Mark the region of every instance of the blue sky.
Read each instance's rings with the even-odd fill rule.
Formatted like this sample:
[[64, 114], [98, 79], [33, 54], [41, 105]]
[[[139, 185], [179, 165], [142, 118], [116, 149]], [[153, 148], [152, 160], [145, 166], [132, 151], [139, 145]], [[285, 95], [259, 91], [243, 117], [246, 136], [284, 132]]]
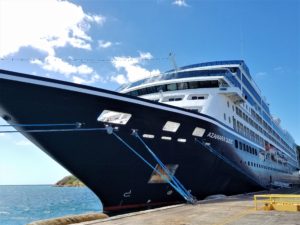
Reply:
[[[291, 132], [296, 141], [300, 145], [300, 1], [294, 0], [225, 1], [177, 0], [152, 0], [134, 1], [118, 0], [60, 1], [52, 0], [42, 1], [0, 0], [0, 68], [79, 83], [114, 90], [122, 83], [135, 80], [167, 70], [172, 66], [167, 57], [170, 52], [175, 54], [178, 66], [207, 61], [234, 59], [245, 59], [253, 77], [270, 104], [271, 113], [282, 119], [282, 126]], [[68, 172], [20, 135], [0, 135], [0, 184], [43, 184], [54, 183]]]

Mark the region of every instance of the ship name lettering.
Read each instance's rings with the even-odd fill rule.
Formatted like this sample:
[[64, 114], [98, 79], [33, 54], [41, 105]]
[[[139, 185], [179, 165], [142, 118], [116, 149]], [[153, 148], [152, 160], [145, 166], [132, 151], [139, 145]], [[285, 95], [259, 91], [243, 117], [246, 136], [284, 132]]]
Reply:
[[224, 136], [211, 132], [209, 132], [207, 136], [213, 139], [214, 139], [225, 142], [231, 144], [233, 144], [233, 140]]

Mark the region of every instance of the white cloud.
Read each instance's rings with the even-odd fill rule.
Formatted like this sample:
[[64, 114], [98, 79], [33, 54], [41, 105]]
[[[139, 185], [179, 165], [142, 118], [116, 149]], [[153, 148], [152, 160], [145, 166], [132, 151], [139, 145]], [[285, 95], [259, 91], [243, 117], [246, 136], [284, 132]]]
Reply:
[[140, 65], [144, 60], [149, 60], [153, 58], [153, 56], [148, 52], [140, 52], [138, 57], [128, 57], [124, 56], [118, 57], [114, 57], [112, 61], [113, 66], [119, 71], [123, 71], [127, 74], [119, 74], [116, 76], [112, 76], [111, 79], [121, 84], [125, 82], [126, 81], [132, 82], [138, 80], [148, 77], [153, 76], [160, 74], [160, 71], [157, 69], [152, 70], [148, 70]]
[[72, 76], [72, 80], [74, 83], [81, 84], [92, 84], [100, 81], [104, 82], [101, 77], [96, 73], [94, 73], [92, 74], [87, 77], [78, 76], [76, 75]]
[[102, 16], [98, 15], [94, 15], [90, 16], [87, 17], [89, 17], [89, 21], [94, 22], [96, 22], [98, 24], [103, 25], [106, 20], [106, 18]]
[[108, 41], [100, 40], [98, 42], [99, 47], [102, 48], [108, 48], [112, 46], [112, 42]]
[[144, 52], [140, 52], [140, 59], [143, 60], [149, 60], [153, 58], [154, 57], [150, 54], [152, 53], [146, 52], [147, 53]]
[[[57, 56], [57, 48], [70, 47], [87, 50], [91, 50], [91, 46], [92, 38], [87, 34], [92, 24], [104, 25], [106, 18], [100, 15], [96, 15], [88, 14], [83, 11], [82, 7], [68, 1], [54, 0], [30, 0], [26, 1], [14, 0], [0, 0], [0, 57], [4, 57], [18, 52], [23, 47], [30, 47], [46, 54], [45, 59], [34, 59], [29, 62], [40, 66], [46, 70], [61, 73], [67, 76], [71, 74], [85, 75], [94, 73], [94, 69], [84, 64], [73, 65]], [[74, 79], [79, 82], [79, 80]]]
[[100, 40], [98, 42], [99, 47], [102, 48], [108, 48], [112, 46], [112, 43], [110, 41], [106, 41]]
[[64, 61], [60, 58], [53, 56], [48, 56], [44, 59], [44, 61], [39, 60], [41, 59], [37, 59], [31, 60], [31, 63], [39, 65], [44, 69], [50, 71], [59, 72], [59, 73], [67, 75], [72, 74], [90, 74], [95, 71], [90, 67], [84, 64], [78, 65], [80, 66], [75, 66], [65, 61]]
[[82, 84], [86, 82], [86, 80], [82, 78], [77, 76], [73, 76], [72, 78], [73, 82], [78, 84]]
[[84, 64], [80, 64], [82, 65], [76, 67], [77, 69], [77, 73], [82, 74], [89, 74], [93, 72], [94, 70], [90, 67]]
[[108, 48], [113, 46], [117, 46], [123, 44], [120, 42], [114, 42], [102, 40], [98, 40], [98, 47], [101, 48]]
[[69, 45], [76, 48], [91, 49], [90, 43], [93, 39], [85, 33], [90, 29], [90, 23], [94, 22], [102, 25], [106, 19], [102, 16], [98, 15], [89, 15], [85, 13], [81, 7], [67, 1], [51, 0], [46, 0], [42, 1], [36, 0], [21, 1], [15, 0], [0, 0], [0, 57], [2, 57], [18, 52], [21, 47], [31, 47], [47, 53], [49, 55], [54, 55], [55, 51], [55, 48], [62, 47]]
[[128, 82], [128, 81], [125, 75], [121, 74], [117, 74], [119, 75], [113, 76], [112, 75], [111, 80], [117, 82], [119, 84], [124, 84]]
[[174, 0], [172, 4], [175, 5], [176, 5], [180, 7], [187, 7], [188, 5], [185, 0]]

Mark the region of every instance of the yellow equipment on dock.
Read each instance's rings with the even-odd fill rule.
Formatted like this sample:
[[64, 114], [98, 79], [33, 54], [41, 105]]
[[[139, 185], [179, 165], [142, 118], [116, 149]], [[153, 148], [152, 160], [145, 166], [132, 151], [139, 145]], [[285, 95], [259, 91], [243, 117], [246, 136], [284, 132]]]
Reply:
[[269, 210], [284, 211], [296, 212], [300, 211], [300, 195], [286, 194], [267, 194], [265, 195], [254, 195], [255, 208], [256, 210], [261, 209], [260, 204], [264, 204], [262, 208], [265, 210]]

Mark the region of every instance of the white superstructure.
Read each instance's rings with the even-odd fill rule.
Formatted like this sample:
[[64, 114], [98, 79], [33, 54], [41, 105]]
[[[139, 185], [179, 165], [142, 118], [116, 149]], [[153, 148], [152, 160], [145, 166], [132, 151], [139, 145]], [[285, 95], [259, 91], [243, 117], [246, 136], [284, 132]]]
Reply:
[[[169, 71], [161, 75], [145, 79], [128, 85], [122, 88], [121, 93], [126, 93], [133, 96], [138, 96], [142, 98], [182, 108], [206, 115], [216, 119], [231, 128], [237, 133], [259, 147], [253, 151], [257, 155], [261, 154], [264, 159], [269, 159], [272, 164], [270, 168], [278, 169], [286, 171], [293, 171], [299, 168], [295, 142], [289, 133], [280, 127], [280, 120], [271, 116], [268, 105], [251, 76], [249, 70], [243, 61], [235, 60], [237, 61], [225, 61], [204, 63], [183, 67], [177, 70]], [[237, 142], [237, 147], [247, 151], [247, 146]], [[248, 151], [252, 151], [250, 147]]]

